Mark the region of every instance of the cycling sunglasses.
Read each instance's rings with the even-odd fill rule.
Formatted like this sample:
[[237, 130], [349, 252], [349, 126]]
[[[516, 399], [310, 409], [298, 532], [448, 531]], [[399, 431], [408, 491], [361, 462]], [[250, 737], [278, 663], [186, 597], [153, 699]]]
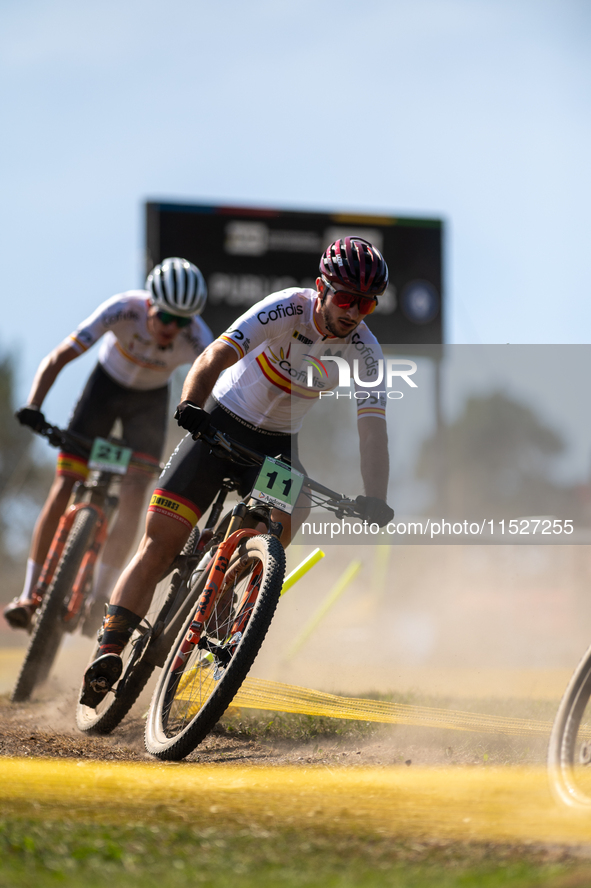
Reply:
[[367, 315], [373, 312], [378, 304], [377, 298], [364, 296], [335, 289], [327, 280], [324, 276], [320, 276], [327, 289], [333, 293], [333, 303], [340, 308], [348, 309], [357, 304], [360, 315]]
[[167, 325], [173, 322], [181, 329], [190, 325], [192, 318], [190, 317], [183, 317], [164, 311], [159, 310], [156, 315], [157, 318], [162, 324]]

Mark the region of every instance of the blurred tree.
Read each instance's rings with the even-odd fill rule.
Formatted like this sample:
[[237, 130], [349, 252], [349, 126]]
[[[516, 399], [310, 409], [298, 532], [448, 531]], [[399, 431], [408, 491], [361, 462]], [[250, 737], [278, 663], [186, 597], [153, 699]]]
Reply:
[[[29, 429], [20, 426], [14, 417], [14, 365], [12, 357], [3, 355], [0, 359], [0, 563], [4, 570], [13, 568], [25, 558], [29, 537], [36, 514], [47, 493], [52, 474], [51, 466], [36, 461], [33, 454], [34, 436]], [[4, 591], [1, 598], [6, 599]]]
[[444, 426], [423, 443], [416, 465], [416, 474], [419, 479], [432, 481], [434, 493], [433, 507], [439, 514], [461, 520], [475, 518], [507, 518], [531, 515], [552, 515], [574, 518], [572, 510], [576, 505], [572, 490], [552, 481], [552, 470], [555, 457], [563, 452], [565, 443], [561, 436], [541, 420], [531, 408], [498, 392], [487, 396], [469, 398], [460, 416], [450, 425]]

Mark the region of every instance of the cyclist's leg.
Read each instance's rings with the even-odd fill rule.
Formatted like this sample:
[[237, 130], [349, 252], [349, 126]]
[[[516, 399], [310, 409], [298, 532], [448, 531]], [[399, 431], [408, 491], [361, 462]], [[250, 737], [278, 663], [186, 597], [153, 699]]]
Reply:
[[[154, 480], [154, 472], [133, 465], [122, 479], [119, 494], [119, 506], [96, 572], [94, 586], [88, 602], [83, 633], [94, 634], [104, 613], [104, 606], [108, 601], [121, 572], [129, 557], [141, 519], [145, 512], [145, 499], [147, 490]], [[163, 452], [166, 433], [168, 406], [168, 385], [150, 390], [139, 390], [129, 389], [110, 380], [110, 410], [121, 420], [124, 441], [135, 453], [151, 463], [157, 471]]]
[[124, 607], [141, 617], [147, 613], [156, 584], [183, 547], [192, 529], [217, 494], [228, 468], [227, 463], [211, 455], [209, 446], [200, 441], [194, 441], [188, 434], [179, 444], [159, 479], [148, 508], [144, 535], [137, 552], [123, 573], [113, 592], [111, 604]]
[[[123, 437], [127, 446], [144, 459], [152, 462], [157, 471], [164, 449], [168, 412], [168, 385], [160, 388], [144, 391], [140, 390], [122, 389], [117, 400], [117, 411], [123, 427]], [[102, 562], [114, 568], [122, 568], [126, 562], [144, 512], [144, 499], [148, 488], [154, 479], [154, 472], [133, 466], [123, 478], [120, 490], [118, 514], [103, 553]]]
[[120, 577], [114, 589], [104, 622], [99, 647], [99, 656], [86, 671], [81, 703], [95, 708], [119, 677], [121, 668], [121, 653], [139, 623], [148, 610], [157, 583], [181, 550], [202, 513], [211, 503], [221, 484], [227, 467], [224, 463], [211, 455], [207, 446], [186, 436], [171, 458], [159, 481], [160, 487], [155, 491], [148, 509], [145, 532], [137, 552]]
[[157, 583], [184, 545], [192, 528], [157, 512], [149, 512], [146, 521], [145, 532], [135, 555], [123, 572], [112, 593], [111, 604], [123, 607], [142, 618], [147, 612]]
[[190, 533], [190, 528], [161, 514], [149, 512], [146, 521], [146, 529], [137, 552], [119, 578], [111, 597], [99, 636], [99, 655], [85, 672], [83, 690], [80, 701], [84, 705], [95, 708], [119, 678], [122, 670], [121, 654], [149, 607], [157, 583], [176, 555], [180, 552]]
[[138, 530], [140, 519], [144, 511], [146, 492], [153, 476], [130, 474], [124, 477], [121, 483], [119, 507], [94, 575], [93, 587], [86, 603], [82, 633], [89, 637], [95, 637], [105, 613], [105, 607], [109, 601], [114, 588], [127, 561]]
[[[121, 483], [119, 508], [102, 555], [102, 564], [120, 572], [127, 560], [137, 532], [141, 518], [144, 512], [146, 493], [152, 479], [143, 475], [131, 474], [124, 477]], [[105, 597], [109, 598], [112, 586]]]

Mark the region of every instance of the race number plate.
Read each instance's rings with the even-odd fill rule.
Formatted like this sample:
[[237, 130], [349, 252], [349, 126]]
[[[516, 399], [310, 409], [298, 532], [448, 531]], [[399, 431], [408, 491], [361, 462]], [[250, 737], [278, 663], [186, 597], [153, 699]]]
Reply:
[[95, 438], [89, 460], [88, 465], [90, 469], [95, 470], [105, 471], [118, 474], [126, 474], [133, 451], [129, 448], [118, 445], [101, 438]]
[[290, 515], [303, 485], [304, 475], [294, 470], [289, 466], [276, 459], [266, 457], [254, 486], [251, 496], [259, 501], [266, 502]]

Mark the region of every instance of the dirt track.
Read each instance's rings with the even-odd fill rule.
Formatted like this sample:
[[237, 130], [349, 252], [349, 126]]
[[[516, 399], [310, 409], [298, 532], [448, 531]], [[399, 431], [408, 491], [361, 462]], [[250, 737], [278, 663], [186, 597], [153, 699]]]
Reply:
[[[407, 762], [420, 765], [544, 764], [546, 747], [546, 737], [510, 737], [397, 725], [383, 726], [321, 719], [312, 724], [307, 716], [282, 717], [281, 713], [257, 713], [245, 708], [237, 712], [226, 727], [220, 725], [189, 759], [203, 763], [240, 763], [299, 766], [314, 763], [333, 766], [368, 765], [402, 765]], [[108, 737], [92, 737], [82, 734], [75, 725], [75, 710], [79, 682], [88, 654], [86, 648], [62, 657], [59, 670], [28, 704], [9, 703], [8, 691], [14, 684], [22, 656], [20, 650], [2, 651], [2, 682], [0, 697], [0, 756], [31, 756], [129, 761], [150, 761], [143, 744], [144, 722], [142, 716], [148, 709], [151, 691], [147, 690], [123, 723]]]
[[[143, 740], [144, 722], [140, 714], [130, 715], [111, 735], [103, 737], [83, 735], [74, 724], [74, 699], [60, 699], [24, 704], [10, 704], [6, 695], [0, 697], [0, 756], [19, 756], [90, 759], [106, 761], [148, 761], [153, 759], [145, 750]], [[407, 756], [418, 755], [423, 763], [431, 758], [426, 748], [419, 749], [415, 744], [393, 742], [389, 735], [360, 738], [319, 737], [305, 741], [256, 738], [256, 729], [232, 730], [219, 726], [188, 759], [205, 763], [276, 765], [295, 765], [322, 764], [334, 766], [399, 764], [413, 761]]]

